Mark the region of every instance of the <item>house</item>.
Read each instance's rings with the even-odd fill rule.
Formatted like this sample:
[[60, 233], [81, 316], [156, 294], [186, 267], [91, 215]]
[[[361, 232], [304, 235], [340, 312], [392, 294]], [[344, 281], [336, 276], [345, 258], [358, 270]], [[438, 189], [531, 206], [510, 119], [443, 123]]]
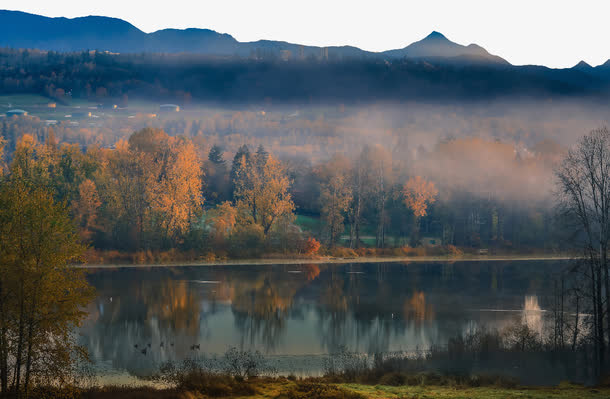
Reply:
[[180, 112], [180, 108], [178, 105], [172, 104], [163, 104], [161, 105], [160, 106], [160, 112]]
[[28, 112], [24, 110], [20, 109], [12, 109], [8, 111], [7, 110], [6, 115], [7, 117], [16, 116], [27, 116], [28, 114]]

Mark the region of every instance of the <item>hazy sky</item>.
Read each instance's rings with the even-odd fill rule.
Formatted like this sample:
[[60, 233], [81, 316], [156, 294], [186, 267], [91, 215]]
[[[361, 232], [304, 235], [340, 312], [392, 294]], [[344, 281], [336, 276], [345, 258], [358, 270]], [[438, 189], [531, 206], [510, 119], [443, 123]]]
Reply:
[[101, 15], [122, 18], [144, 31], [149, 32], [164, 28], [207, 28], [232, 35], [239, 41], [252, 41], [260, 39], [273, 39], [312, 45], [352, 45], [368, 50], [375, 51], [399, 48], [424, 37], [435, 29], [454, 41], [463, 44], [477, 43], [492, 53], [503, 57], [513, 64], [540, 64], [552, 67], [571, 67], [582, 59], [595, 66], [605, 62], [610, 56], [610, 0], [604, 0], [401, 0], [374, 0], [370, 1], [318, 0], [295, 1], [285, 0], [152, 0], [147, 2], [130, 0], [75, 1], [71, 0], [20, 0], [16, 2], [0, 0], [0, 8], [11, 8], [18, 4], [20, 10], [44, 15], [73, 17], [89, 15]]

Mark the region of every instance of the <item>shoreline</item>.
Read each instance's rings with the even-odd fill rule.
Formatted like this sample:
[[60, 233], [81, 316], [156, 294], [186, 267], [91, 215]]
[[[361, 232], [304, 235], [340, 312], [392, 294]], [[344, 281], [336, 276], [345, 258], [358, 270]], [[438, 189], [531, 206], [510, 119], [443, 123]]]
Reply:
[[204, 261], [192, 261], [142, 264], [131, 263], [119, 264], [77, 264], [72, 266], [76, 268], [87, 269], [137, 268], [170, 267], [199, 267], [222, 266], [261, 266], [284, 265], [323, 264], [375, 263], [426, 262], [438, 263], [443, 262], [479, 262], [488, 261], [492, 262], [499, 261], [565, 261], [575, 259], [565, 255], [528, 255], [484, 256], [462, 256], [458, 257], [440, 256], [402, 257], [367, 257], [345, 258], [335, 258], [327, 257], [311, 259], [303, 258], [280, 258], [240, 259], [208, 262]]

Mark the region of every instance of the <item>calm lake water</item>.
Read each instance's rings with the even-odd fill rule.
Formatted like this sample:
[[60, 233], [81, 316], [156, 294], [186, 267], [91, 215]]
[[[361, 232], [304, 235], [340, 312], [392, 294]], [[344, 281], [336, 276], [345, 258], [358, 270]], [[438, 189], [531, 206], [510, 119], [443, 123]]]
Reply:
[[446, 343], [449, 338], [481, 325], [500, 329], [519, 319], [538, 330], [542, 329], [552, 302], [552, 276], [565, 266], [566, 261], [492, 261], [385, 263], [312, 265], [123, 268], [92, 270], [88, 279], [96, 287], [98, 296], [89, 308], [90, 314], [80, 331], [82, 343], [88, 347], [99, 373], [118, 380], [151, 373], [164, 361], [204, 355], [222, 354], [230, 347], [259, 350], [283, 373], [316, 374], [322, 372], [327, 356], [345, 346], [348, 350], [369, 353], [402, 351], [415, 352]]

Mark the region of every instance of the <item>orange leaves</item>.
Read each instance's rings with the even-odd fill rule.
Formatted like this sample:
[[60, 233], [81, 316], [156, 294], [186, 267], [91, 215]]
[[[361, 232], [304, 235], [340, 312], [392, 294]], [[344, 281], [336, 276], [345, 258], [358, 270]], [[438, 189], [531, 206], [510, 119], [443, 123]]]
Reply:
[[438, 194], [438, 191], [433, 183], [427, 181], [419, 176], [415, 176], [417, 177], [409, 179], [403, 188], [404, 201], [407, 207], [412, 210], [416, 218], [422, 217], [427, 215], [427, 211], [428, 205], [434, 203]]
[[208, 223], [211, 227], [211, 236], [215, 243], [219, 244], [226, 240], [231, 233], [236, 223], [237, 215], [237, 210], [230, 202], [226, 201], [218, 205], [213, 210], [208, 211]]
[[89, 179], [85, 179], [79, 186], [79, 192], [78, 199], [72, 203], [73, 212], [80, 229], [79, 233], [84, 240], [90, 240], [92, 233], [92, 229], [96, 227], [97, 211], [101, 204], [95, 183]]
[[[317, 254], [320, 248], [320, 242], [315, 239], [316, 238], [310, 237], [306, 241], [305, 245], [304, 250], [305, 255], [309, 256], [313, 256]], [[319, 275], [319, 271], [318, 269], [318, 273]]]
[[293, 217], [294, 204], [288, 190], [291, 183], [280, 162], [270, 155], [262, 159], [257, 155], [253, 160], [249, 161], [244, 157], [240, 163], [235, 179], [237, 207], [244, 222], [250, 222], [261, 226], [266, 236], [280, 220]]
[[201, 196], [201, 163], [194, 146], [190, 140], [169, 136], [162, 130], [147, 128], [133, 134], [128, 142], [122, 141], [118, 142], [115, 150], [106, 152], [107, 161], [100, 175], [100, 181], [104, 183], [104, 198], [111, 208], [109, 213], [116, 223], [128, 223], [137, 237], [136, 245], [141, 246], [142, 233], [153, 232], [160, 233], [170, 239], [177, 239], [187, 231], [194, 216], [200, 211], [203, 200]]

